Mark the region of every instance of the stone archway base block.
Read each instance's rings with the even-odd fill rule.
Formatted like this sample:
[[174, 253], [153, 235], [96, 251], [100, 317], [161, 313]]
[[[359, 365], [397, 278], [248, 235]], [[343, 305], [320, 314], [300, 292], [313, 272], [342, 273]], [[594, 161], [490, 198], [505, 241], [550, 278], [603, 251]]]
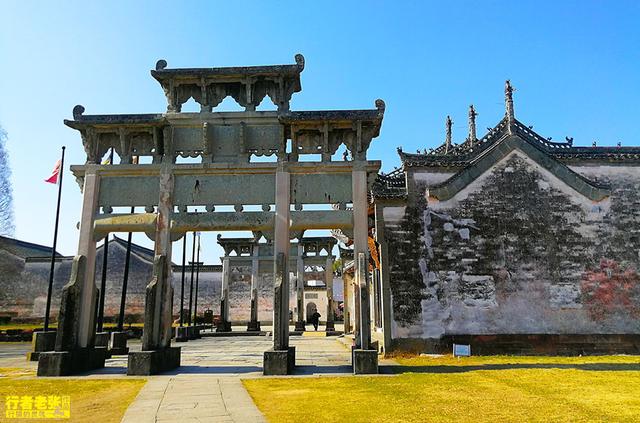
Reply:
[[353, 374], [378, 374], [378, 354], [377, 350], [370, 350], [354, 349], [352, 357], [353, 359]]
[[216, 332], [231, 332], [232, 330], [231, 322], [227, 321], [221, 321], [217, 324], [216, 328]]
[[261, 331], [260, 321], [249, 321], [247, 327], [247, 332], [257, 332]]
[[127, 346], [128, 334], [125, 332], [112, 332], [110, 338], [110, 351], [111, 355], [126, 355], [129, 353], [129, 349]]
[[55, 347], [56, 331], [34, 331], [32, 341], [33, 350], [27, 354], [27, 361], [38, 361], [40, 353], [48, 351], [53, 351]]
[[180, 366], [181, 351], [181, 347], [169, 347], [158, 350], [134, 352], [129, 352], [128, 359], [127, 375], [152, 375], [175, 369]]
[[295, 366], [295, 347], [290, 347], [286, 350], [274, 350], [272, 349], [264, 352], [263, 373], [265, 375], [288, 375], [293, 373]]
[[92, 348], [85, 348], [68, 351], [59, 351], [41, 352], [39, 356], [37, 376], [67, 376], [86, 372], [104, 367], [106, 358], [108, 357], [108, 352], [106, 347], [94, 347]]
[[176, 331], [175, 342], [186, 342], [190, 339], [189, 336], [189, 327], [187, 326], [180, 326], [176, 328]]

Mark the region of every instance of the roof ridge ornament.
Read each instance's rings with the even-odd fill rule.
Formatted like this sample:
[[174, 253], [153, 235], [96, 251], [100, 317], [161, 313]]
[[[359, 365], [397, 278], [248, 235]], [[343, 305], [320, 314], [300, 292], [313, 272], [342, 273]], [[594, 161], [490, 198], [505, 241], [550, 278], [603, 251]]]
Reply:
[[511, 125], [515, 119], [513, 99], [513, 92], [516, 89], [511, 85], [510, 80], [506, 80], [505, 83], [505, 116], [508, 122], [510, 131], [511, 133]]
[[476, 126], [476, 117], [478, 114], [475, 109], [473, 104], [472, 103], [469, 107], [469, 113], [468, 111], [469, 121], [469, 129], [468, 140], [471, 146], [477, 141]]
[[168, 64], [166, 60], [162, 59], [161, 59], [157, 61], [155, 67], [156, 71], [159, 71], [164, 69], [167, 68]]
[[72, 113], [73, 115], [74, 120], [79, 120], [82, 116], [85, 111], [85, 108], [81, 105], [76, 105], [73, 109]]
[[448, 153], [451, 148], [452, 136], [452, 128], [453, 122], [450, 117], [449, 114], [446, 119], [446, 129], [445, 150], [445, 154], [449, 154]]

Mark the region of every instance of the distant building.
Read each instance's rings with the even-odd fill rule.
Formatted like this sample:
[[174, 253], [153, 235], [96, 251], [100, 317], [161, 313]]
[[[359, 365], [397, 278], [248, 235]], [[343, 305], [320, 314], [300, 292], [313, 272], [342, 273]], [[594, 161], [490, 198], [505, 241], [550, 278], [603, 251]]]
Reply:
[[[50, 265], [51, 248], [15, 239], [0, 237], [0, 315], [8, 315], [15, 319], [27, 319], [36, 321], [44, 317]], [[153, 250], [132, 243], [126, 307], [126, 314], [132, 320], [140, 320], [144, 311], [145, 289], [151, 278], [153, 257]], [[127, 243], [125, 239], [114, 236], [110, 237], [106, 284], [105, 313], [107, 321], [114, 320], [119, 312]], [[222, 265], [202, 265], [198, 275], [198, 310], [200, 315], [208, 308], [215, 314], [219, 314]], [[250, 316], [250, 277], [238, 269], [232, 272], [230, 283], [230, 316], [232, 322], [246, 322]], [[55, 322], [60, 304], [60, 296], [63, 286], [69, 281], [72, 258], [56, 254], [51, 317]], [[259, 319], [267, 325], [272, 321], [273, 305], [273, 283], [271, 275], [261, 275], [259, 285]], [[174, 315], [179, 316], [182, 267], [173, 263]], [[97, 248], [96, 269], [96, 285], [100, 287], [103, 257], [103, 244]], [[184, 306], [188, 309], [191, 268], [188, 264], [185, 270], [185, 297]], [[319, 294], [325, 300], [316, 300], [323, 316], [326, 309], [326, 291]], [[334, 298], [341, 301], [341, 283], [336, 282]], [[194, 286], [196, 276], [194, 271]]]

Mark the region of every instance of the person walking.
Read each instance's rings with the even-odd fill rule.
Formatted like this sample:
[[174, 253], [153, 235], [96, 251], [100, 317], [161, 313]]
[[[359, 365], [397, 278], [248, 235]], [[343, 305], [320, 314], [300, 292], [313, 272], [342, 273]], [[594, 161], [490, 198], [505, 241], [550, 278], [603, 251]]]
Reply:
[[317, 308], [312, 315], [310, 320], [313, 326], [315, 331], [319, 330], [318, 329], [319, 322], [319, 318], [321, 317], [320, 313], [318, 313]]

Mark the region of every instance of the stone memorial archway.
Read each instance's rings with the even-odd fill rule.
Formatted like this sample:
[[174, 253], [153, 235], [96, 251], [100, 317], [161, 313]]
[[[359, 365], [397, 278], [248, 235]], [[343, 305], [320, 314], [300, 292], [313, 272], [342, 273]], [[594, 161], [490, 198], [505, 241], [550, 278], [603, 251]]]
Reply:
[[[367, 193], [381, 165], [380, 161], [367, 161], [366, 154], [372, 139], [379, 136], [385, 105], [378, 99], [373, 110], [289, 111], [289, 101], [294, 93], [301, 91], [300, 74], [304, 68], [304, 58], [298, 54], [293, 65], [189, 69], [169, 69], [165, 60], [159, 60], [151, 74], [161, 85], [167, 98], [167, 112], [159, 114], [85, 115], [83, 106], [75, 106], [72, 120], [65, 120], [66, 125], [79, 131], [87, 158], [86, 164], [70, 167], [83, 190], [79, 243], [70, 280], [63, 290], [55, 351], [40, 354], [38, 375], [52, 376], [73, 374], [104, 366], [104, 349], [94, 347], [94, 318], [96, 291], [94, 276], [96, 242], [112, 232], [145, 232], [154, 242], [155, 257], [153, 277], [147, 287], [142, 351], [129, 353], [128, 374], [139, 375], [154, 374], [180, 366], [180, 348], [171, 346], [172, 301], [173, 291], [170, 277], [172, 244], [190, 231], [250, 231], [271, 241], [274, 279], [274, 325], [273, 348], [264, 354], [264, 374], [289, 374], [295, 365], [295, 349], [289, 345], [289, 266], [292, 238], [302, 239], [304, 231], [314, 229], [339, 229], [351, 237], [356, 261], [356, 283], [359, 288], [359, 330], [353, 357], [354, 373], [377, 373], [377, 351], [371, 349], [367, 258], [368, 248]], [[245, 108], [245, 112], [213, 112], [214, 108], [229, 95]], [[120, 164], [105, 166], [100, 164], [102, 156], [112, 147], [120, 158]], [[191, 98], [201, 105], [201, 112], [181, 113], [182, 105]], [[255, 112], [256, 108], [268, 96], [278, 111]], [[351, 160], [331, 161], [341, 145], [350, 152]], [[250, 162], [252, 155], [278, 157], [276, 162]], [[301, 162], [298, 157], [309, 154], [320, 155], [320, 162]], [[178, 157], [200, 158], [201, 163], [176, 163]], [[261, 211], [245, 211], [245, 206], [261, 206]], [[194, 212], [195, 206], [207, 212]]]

